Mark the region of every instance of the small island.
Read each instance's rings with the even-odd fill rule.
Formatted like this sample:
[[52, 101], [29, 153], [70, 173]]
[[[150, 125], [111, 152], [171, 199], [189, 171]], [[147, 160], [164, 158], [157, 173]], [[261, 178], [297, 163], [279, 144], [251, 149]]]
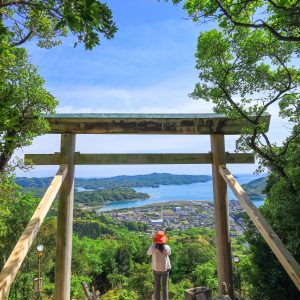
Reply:
[[134, 191], [134, 189], [125, 187], [121, 187], [119, 188], [108, 189], [104, 189], [89, 191], [75, 192], [75, 203], [79, 203], [85, 206], [94, 206], [92, 207], [99, 206], [112, 202], [120, 201], [125, 200], [134, 200], [147, 199], [151, 197], [148, 194]]

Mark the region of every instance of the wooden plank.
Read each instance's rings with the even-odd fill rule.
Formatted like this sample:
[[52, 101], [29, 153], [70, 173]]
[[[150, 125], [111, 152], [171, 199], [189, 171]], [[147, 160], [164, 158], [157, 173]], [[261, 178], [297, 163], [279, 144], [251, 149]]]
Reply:
[[223, 135], [211, 135], [211, 145], [213, 156], [213, 162], [212, 169], [214, 201], [215, 220], [216, 240], [217, 263], [218, 281], [218, 288], [220, 296], [229, 294], [233, 299], [233, 283], [232, 270], [231, 249], [231, 245], [229, 223], [229, 215], [227, 193], [227, 187], [226, 183], [220, 174], [218, 169], [220, 164], [225, 164], [226, 160], [225, 153], [225, 143]]
[[61, 160], [60, 157], [61, 157], [60, 153], [55, 153], [53, 154], [25, 154], [24, 157], [25, 163], [28, 165], [32, 164], [35, 165], [59, 165], [61, 164]]
[[154, 164], [206, 164], [211, 162], [211, 153], [201, 154], [195, 154], [191, 153], [183, 154], [170, 153], [156, 154], [135, 154], [131, 153], [129, 154], [76, 154], [75, 163], [79, 165], [125, 165]]
[[226, 163], [229, 164], [254, 164], [255, 162], [255, 158], [254, 154], [250, 153], [230, 153], [226, 152]]
[[[212, 153], [166, 153], [144, 154], [135, 154], [131, 153], [125, 154], [82, 154], [76, 151], [75, 156], [75, 165], [123, 165], [152, 164], [212, 164]], [[53, 154], [25, 154], [25, 160], [30, 160], [35, 165], [56, 165], [61, 164], [60, 153]], [[226, 163], [233, 164], [237, 164], [254, 163], [254, 155], [249, 153], [226, 153]]]
[[[67, 114], [58, 114], [56, 115], [44, 115], [49, 122], [50, 128], [50, 133], [62, 133], [66, 132], [70, 133], [87, 134], [241, 134], [244, 128], [251, 125], [243, 119], [231, 119], [223, 115], [213, 114], [75, 114], [71, 115]], [[265, 131], [268, 131], [270, 119], [270, 115], [266, 114], [261, 119], [261, 123], [265, 123]]]
[[56, 300], [70, 300], [71, 269], [72, 247], [72, 237], [73, 215], [74, 191], [74, 170], [75, 136], [74, 134], [61, 134], [61, 161], [68, 165], [68, 173], [62, 185], [60, 192], [60, 197], [58, 209], [58, 220], [56, 256], [55, 286], [55, 291], [54, 295]]
[[300, 267], [298, 263], [276, 234], [268, 223], [255, 206], [242, 188], [234, 177], [227, 168], [222, 164], [219, 168], [220, 173], [223, 177], [241, 203], [244, 208], [251, 219], [273, 252], [288, 274], [300, 292]]
[[0, 274], [0, 300], [5, 299], [8, 295], [10, 287], [18, 271], [21, 266], [23, 261], [26, 256], [29, 249], [41, 226], [43, 221], [47, 214], [60, 188], [67, 173], [68, 169], [67, 165], [62, 165], [59, 169], [48, 188], [38, 206], [27, 226], [21, 236], [10, 256], [4, 266]]

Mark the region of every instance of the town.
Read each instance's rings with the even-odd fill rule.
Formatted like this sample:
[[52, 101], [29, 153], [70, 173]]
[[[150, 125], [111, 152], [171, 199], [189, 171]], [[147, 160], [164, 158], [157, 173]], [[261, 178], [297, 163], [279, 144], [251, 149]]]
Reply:
[[[155, 230], [163, 229], [166, 230], [172, 230], [177, 229], [181, 230], [189, 228], [214, 228], [215, 221], [214, 216], [214, 209], [213, 202], [207, 201], [173, 201], [171, 202], [159, 203], [146, 206], [127, 209], [122, 209], [103, 212], [101, 214], [107, 214], [114, 219], [117, 223], [121, 223], [133, 221], [140, 223], [146, 224], [148, 229], [147, 231], [151, 233]], [[229, 201], [230, 229], [231, 236], [236, 236], [244, 232], [243, 218], [242, 218], [244, 211], [239, 202], [235, 200]]]

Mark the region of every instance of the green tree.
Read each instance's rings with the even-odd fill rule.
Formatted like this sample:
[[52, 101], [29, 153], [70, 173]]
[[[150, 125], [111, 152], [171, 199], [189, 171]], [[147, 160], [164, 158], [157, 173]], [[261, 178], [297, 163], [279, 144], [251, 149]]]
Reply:
[[152, 291], [153, 291], [152, 274], [149, 264], [136, 264], [134, 269], [130, 278], [129, 284], [132, 289], [139, 295], [138, 299], [151, 299]]
[[184, 279], [174, 285], [172, 281], [169, 281], [169, 293], [170, 299], [175, 300], [180, 300], [184, 299], [184, 291], [187, 289], [193, 288], [194, 286], [192, 282], [188, 279]]
[[[276, 39], [284, 41], [299, 42], [300, 40], [300, 33], [299, 29], [300, 25], [300, 20], [299, 16], [300, 12], [300, 6], [299, 1], [291, 0], [213, 0], [209, 1], [193, 0], [185, 0], [184, 6], [194, 21], [200, 22], [215, 21], [222, 27], [231, 29], [238, 27], [263, 30], [268, 32], [273, 35]], [[171, 0], [176, 4], [183, 1], [181, 0]]]
[[189, 236], [183, 240], [178, 243], [171, 245], [172, 251], [171, 257], [172, 269], [172, 277], [175, 282], [180, 282], [184, 278], [191, 278], [191, 274], [196, 268], [200, 264], [202, 264], [214, 258], [215, 256], [214, 248], [209, 244], [202, 235], [200, 241], [191, 241]]
[[29, 61], [25, 49], [14, 48], [10, 50], [10, 61], [8, 62], [5, 57], [0, 56], [0, 97], [1, 101], [0, 108], [0, 172], [3, 172], [14, 151], [15, 150], [31, 144], [33, 138], [44, 133], [48, 130], [48, 124], [43, 118], [42, 113], [53, 113], [57, 103], [53, 96], [43, 87], [44, 81], [37, 73], [37, 69]]
[[[54, 218], [47, 218], [43, 224], [20, 269], [10, 289], [10, 299], [17, 300], [27, 299], [29, 300], [34, 299], [33, 290], [33, 281], [38, 275], [38, 260], [36, 248], [38, 244], [44, 244], [44, 251], [41, 260], [41, 272], [43, 280], [43, 289], [42, 287], [43, 299], [53, 294], [54, 288], [55, 261], [56, 249], [55, 245], [56, 245], [57, 220]], [[28, 207], [22, 207], [24, 217], [33, 213]], [[18, 218], [22, 219], [22, 217], [18, 214]], [[15, 234], [21, 234], [18, 230]], [[16, 203], [13, 204], [17, 207]], [[25, 220], [26, 223], [29, 220]], [[11, 225], [12, 229], [13, 225]]]
[[218, 289], [218, 282], [217, 278], [216, 261], [214, 260], [210, 260], [202, 264], [198, 265], [194, 271], [192, 275], [193, 275], [194, 281], [195, 286], [206, 286], [213, 290], [212, 291], [216, 296]]
[[264, 130], [263, 116], [271, 106], [277, 104], [280, 110], [280, 115], [287, 118], [291, 125], [296, 127], [299, 121], [299, 89], [300, 71], [292, 66], [291, 59], [297, 48], [297, 44], [281, 42], [275, 39], [270, 34], [263, 31], [239, 28], [232, 32], [212, 30], [200, 34], [196, 56], [197, 60], [196, 67], [199, 71], [200, 82], [196, 84], [195, 91], [191, 94], [194, 99], [203, 99], [214, 103], [216, 112], [226, 114], [233, 118], [243, 118], [249, 122], [249, 128], [245, 129], [245, 134], [238, 140], [237, 148], [244, 150], [253, 150], [261, 160], [262, 166], [266, 166], [277, 173], [286, 180], [292, 193], [296, 194], [295, 187], [285, 168], [285, 154], [292, 140], [296, 139], [298, 134], [296, 130], [289, 138], [281, 149], [275, 144], [271, 142]]
[[[260, 298], [268, 300], [291, 299], [295, 300], [300, 299], [300, 293], [263, 239], [251, 223], [249, 223], [246, 238], [252, 247], [250, 248], [252, 255], [248, 258], [253, 265], [248, 270], [248, 281], [252, 286], [252, 292], [253, 298]], [[289, 191], [285, 181], [277, 175], [272, 172], [266, 189], [267, 195], [267, 201], [261, 210], [268, 221], [295, 258], [298, 262], [300, 259], [300, 230], [299, 213], [300, 201], [299, 192], [297, 196], [292, 195]], [[286, 158], [286, 168], [294, 182], [296, 189], [300, 192], [300, 184], [299, 180], [300, 172], [300, 149], [299, 145], [300, 137], [297, 142], [290, 145]]]
[[0, 264], [1, 270], [3, 266], [3, 261], [7, 259], [15, 244], [28, 222], [32, 214], [37, 203], [37, 199], [33, 198], [30, 194], [22, 194], [19, 186], [14, 183], [14, 177], [9, 177], [5, 176], [0, 182], [0, 258], [1, 256]]
[[74, 1], [52, 0], [15, 1], [11, 0], [2, 0], [0, 3], [0, 34], [3, 33], [8, 39], [9, 45], [13, 47], [21, 45], [27, 41], [34, 39], [40, 47], [49, 48], [61, 43], [61, 37], [66, 36], [69, 31], [78, 38], [76, 43], [83, 43], [87, 49], [91, 49], [100, 43], [100, 39], [99, 35], [103, 35], [104, 37], [109, 39], [113, 37], [117, 29], [115, 24], [112, 19], [112, 15], [111, 11], [106, 4], [96, 0], [78, 0]]
[[129, 291], [125, 289], [120, 289], [122, 290], [111, 290], [106, 293], [103, 297], [103, 300], [135, 300], [139, 299], [137, 294], [133, 291]]

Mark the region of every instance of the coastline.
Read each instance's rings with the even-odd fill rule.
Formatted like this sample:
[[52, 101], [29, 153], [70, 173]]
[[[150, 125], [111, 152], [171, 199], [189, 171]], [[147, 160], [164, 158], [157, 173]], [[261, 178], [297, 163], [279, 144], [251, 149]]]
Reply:
[[[140, 207], [146, 208], [151, 207], [174, 206], [187, 205], [195, 205], [208, 204], [212, 206], [213, 206], [213, 202], [210, 200], [172, 200], [165, 202], [161, 202], [149, 204]], [[128, 208], [121, 208], [124, 209], [130, 209]]]

